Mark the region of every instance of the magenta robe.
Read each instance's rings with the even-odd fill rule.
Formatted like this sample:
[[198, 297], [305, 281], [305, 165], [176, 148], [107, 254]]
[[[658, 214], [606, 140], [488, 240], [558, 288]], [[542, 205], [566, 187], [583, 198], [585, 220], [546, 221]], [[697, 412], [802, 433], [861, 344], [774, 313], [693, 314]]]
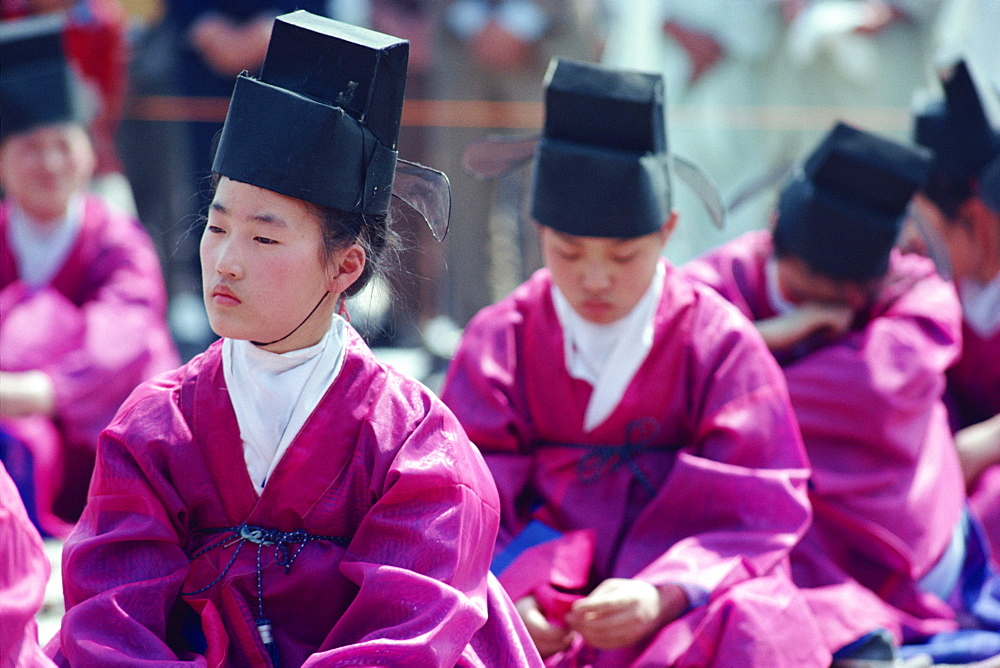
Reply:
[[8, 238], [10, 203], [0, 202], [0, 368], [4, 371], [44, 370], [53, 381], [56, 393], [56, 418], [0, 419], [0, 427], [28, 446], [33, 456], [39, 517], [43, 530], [64, 537], [83, 508], [100, 431], [110, 423], [119, 405], [139, 383], [180, 363], [166, 323], [166, 292], [157, 254], [150, 237], [137, 221], [111, 209], [97, 197], [87, 195], [80, 232], [65, 261], [47, 286], [31, 289], [19, 279], [17, 262]]
[[[551, 297], [551, 274], [544, 268], [501, 302], [484, 309], [470, 322], [447, 373], [442, 396], [484, 454], [498, 484], [503, 512], [498, 548], [503, 549], [533, 516], [563, 533], [592, 529], [594, 550], [590, 588], [610, 577], [634, 578], [656, 585], [680, 583], [708, 594], [707, 603], [695, 607], [637, 647], [613, 652], [578, 646], [548, 663], [615, 667], [655, 665], [688, 666], [825, 666], [830, 664], [809, 612], [787, 573], [787, 553], [809, 524], [810, 512], [805, 486], [808, 470], [781, 374], [752, 325], [710, 291], [687, 284], [668, 264], [663, 294], [655, 315], [653, 347], [610, 417], [588, 434], [582, 428], [591, 385], [570, 377], [565, 367], [563, 336]], [[541, 563], [535, 569], [544, 578], [559, 566]]]
[[[806, 587], [829, 584], [841, 568], [895, 607], [896, 618], [907, 637], [953, 628], [953, 612], [942, 600], [917, 588], [917, 581], [931, 570], [944, 551], [964, 507], [964, 485], [942, 397], [946, 371], [960, 351], [961, 310], [953, 288], [937, 276], [929, 259], [893, 252], [888, 275], [874, 303], [845, 336], [817, 345], [808, 353], [780, 358], [813, 472], [810, 489], [815, 514], [814, 528], [792, 556], [797, 583]], [[683, 273], [716, 289], [753, 321], [776, 316], [768, 300], [764, 267], [773, 250], [769, 232], [750, 232], [684, 265]]]
[[[285, 555], [269, 545], [261, 550], [263, 611], [272, 624], [281, 666], [536, 666], [541, 664], [512, 605], [488, 570], [499, 519], [498, 498], [487, 468], [451, 413], [427, 389], [380, 364], [352, 329], [342, 370], [289, 447], [259, 498], [247, 473], [237, 422], [224, 380], [220, 341], [183, 367], [137, 388], [103, 435], [87, 508], [65, 546], [63, 568], [67, 610], [59, 636], [45, 649], [61, 665], [271, 666], [254, 623], [259, 613], [256, 544], [230, 541], [197, 557], [195, 553], [220, 539], [204, 531], [246, 524], [283, 532], [300, 531], [331, 538], [292, 544]], [[205, 636], [207, 648], [186, 648], [176, 633], [185, 623]]]
[[43, 668], [54, 665], [43, 653], [38, 644], [38, 632], [35, 617], [41, 606], [50, 571], [50, 565], [37, 529], [32, 525], [16, 488], [2, 463], [0, 463], [0, 668]]
[[[966, 324], [963, 328], [963, 350], [961, 359], [948, 371], [949, 395], [954, 409], [953, 426], [961, 427], [980, 422], [1000, 413], [1000, 330], [988, 338], [980, 336]], [[1000, 563], [1000, 465], [994, 465], [982, 473], [975, 486], [970, 492], [969, 506], [982, 523], [990, 542], [995, 562]]]

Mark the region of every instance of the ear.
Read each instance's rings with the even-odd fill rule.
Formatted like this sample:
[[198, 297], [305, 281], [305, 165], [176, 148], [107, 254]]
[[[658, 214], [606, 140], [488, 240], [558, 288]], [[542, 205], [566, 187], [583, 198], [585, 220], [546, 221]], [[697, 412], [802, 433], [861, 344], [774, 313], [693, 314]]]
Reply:
[[360, 244], [354, 243], [336, 252], [330, 261], [329, 273], [327, 288], [332, 294], [340, 294], [356, 282], [360, 276], [366, 264], [366, 255], [364, 249]]
[[679, 218], [677, 211], [673, 210], [670, 215], [661, 228], [660, 233], [664, 247], [674, 232]]

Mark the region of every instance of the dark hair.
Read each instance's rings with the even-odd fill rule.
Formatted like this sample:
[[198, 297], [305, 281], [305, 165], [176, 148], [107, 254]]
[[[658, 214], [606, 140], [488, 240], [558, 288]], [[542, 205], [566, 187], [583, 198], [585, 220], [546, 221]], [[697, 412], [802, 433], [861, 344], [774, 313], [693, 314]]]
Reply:
[[942, 212], [949, 222], [954, 221], [958, 215], [958, 211], [965, 202], [974, 195], [973, 185], [970, 179], [953, 177], [940, 173], [933, 173], [923, 189], [924, 193]]
[[306, 202], [307, 209], [318, 218], [322, 233], [324, 259], [328, 260], [337, 251], [353, 243], [357, 243], [364, 249], [366, 257], [365, 265], [358, 279], [343, 292], [349, 297], [355, 295], [363, 289], [374, 276], [383, 275], [393, 259], [398, 253], [400, 243], [398, 234], [391, 225], [391, 218], [390, 214], [368, 215], [358, 212], [346, 212], [333, 208]]

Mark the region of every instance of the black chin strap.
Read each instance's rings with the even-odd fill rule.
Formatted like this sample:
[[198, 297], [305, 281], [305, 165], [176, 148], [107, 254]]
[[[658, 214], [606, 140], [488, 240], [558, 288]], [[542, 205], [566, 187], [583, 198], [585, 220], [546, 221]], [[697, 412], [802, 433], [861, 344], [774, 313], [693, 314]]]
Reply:
[[286, 339], [296, 332], [300, 328], [309, 320], [330, 293], [329, 291], [326, 291], [316, 305], [300, 324], [283, 337], [270, 342], [266, 342], [251, 341], [251, 343], [259, 347], [266, 347], [282, 341]]

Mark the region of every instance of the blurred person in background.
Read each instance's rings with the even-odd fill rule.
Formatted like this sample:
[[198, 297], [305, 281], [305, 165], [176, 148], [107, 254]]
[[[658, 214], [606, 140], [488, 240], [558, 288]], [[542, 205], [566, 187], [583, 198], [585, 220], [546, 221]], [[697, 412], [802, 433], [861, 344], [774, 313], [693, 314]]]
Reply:
[[178, 358], [165, 323], [165, 289], [155, 248], [140, 223], [87, 191], [97, 157], [87, 131], [85, 106], [62, 47], [62, 22], [55, 17], [38, 17], [0, 24], [0, 182], [5, 196], [0, 205], [0, 431], [7, 444], [7, 465], [44, 535], [65, 536], [83, 508], [99, 435], [130, 391], [145, 379], [176, 364]]
[[96, 161], [90, 189], [127, 213], [136, 216], [136, 204], [116, 146], [116, 138], [122, 118], [127, 87], [128, 44], [126, 16], [119, 0], [0, 0], [0, 20], [7, 21], [36, 15], [57, 14], [65, 17], [64, 42], [68, 58], [80, 76], [94, 111], [87, 128], [94, 144]]
[[[858, 640], [881, 646], [883, 660], [893, 660], [900, 644], [911, 643], [935, 655], [961, 648], [969, 652], [965, 660], [979, 660], [1000, 652], [1000, 579], [987, 562], [977, 522], [967, 514], [962, 475], [942, 397], [946, 372], [961, 352], [961, 309], [953, 287], [937, 275], [932, 261], [894, 249], [911, 197], [927, 182], [931, 153], [839, 122], [813, 150], [781, 193], [773, 230], [747, 233], [683, 265], [682, 273], [715, 289], [755, 323], [783, 370], [812, 469], [810, 496], [814, 510], [814, 525], [792, 553], [793, 576], [814, 609], [831, 648], [851, 649]], [[948, 636], [944, 646], [926, 647], [922, 641], [961, 629], [970, 631]], [[859, 600], [853, 584], [859, 583], [883, 600]]]
[[915, 116], [913, 140], [934, 152], [930, 180], [916, 200], [915, 215], [946, 260], [946, 272], [954, 280], [963, 308], [963, 347], [961, 359], [948, 371], [948, 388], [953, 428], [973, 511], [979, 516], [990, 539], [995, 560], [1000, 554], [1000, 91], [992, 86], [975, 60], [960, 60], [942, 74], [942, 91], [925, 96]]

